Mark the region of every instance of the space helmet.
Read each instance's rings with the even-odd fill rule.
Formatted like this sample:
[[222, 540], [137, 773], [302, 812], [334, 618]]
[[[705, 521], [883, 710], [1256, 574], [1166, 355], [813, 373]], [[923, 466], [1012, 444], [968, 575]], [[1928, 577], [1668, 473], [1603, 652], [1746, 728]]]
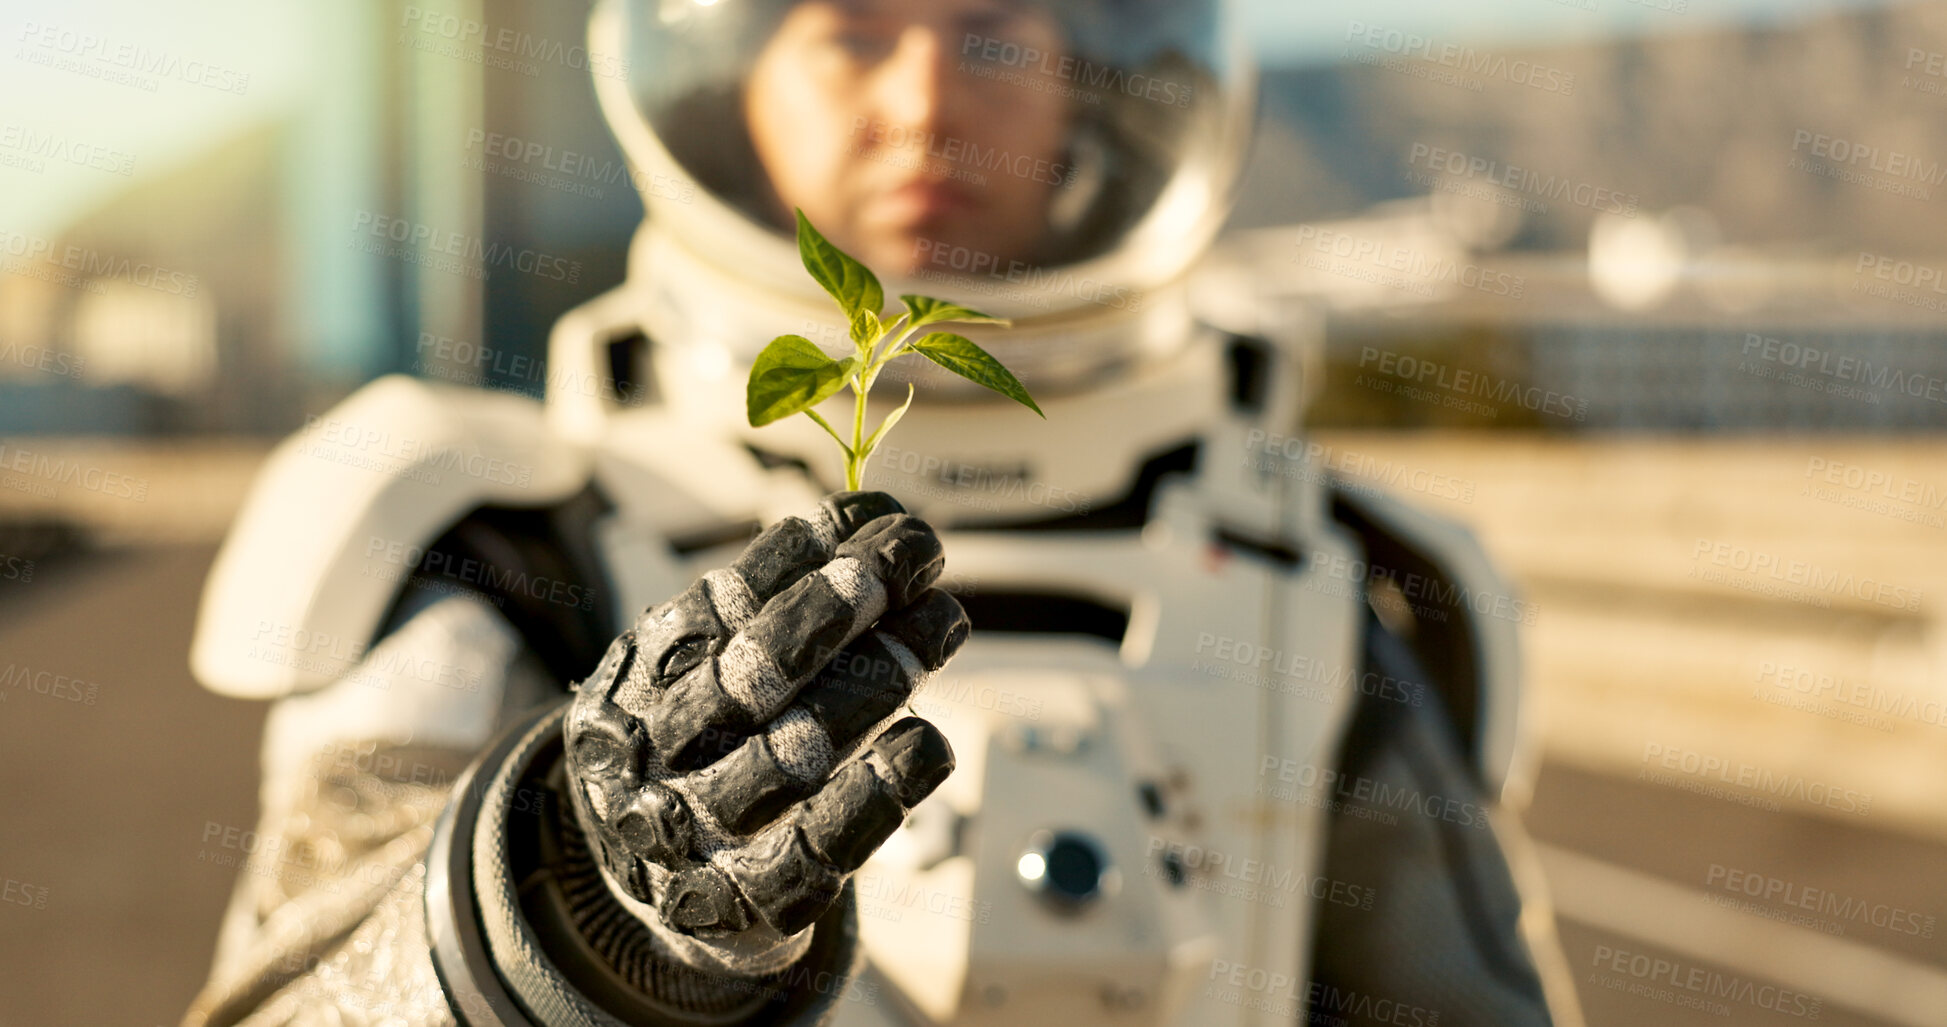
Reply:
[[[1255, 116], [1255, 72], [1228, 0], [601, 0], [591, 23], [591, 50], [619, 56], [624, 73], [595, 79], [604, 113], [636, 171], [648, 216], [631, 258], [631, 275], [652, 278], [663, 320], [675, 319], [686, 344], [719, 348], [730, 366], [745, 365], [778, 332], [803, 333], [836, 355], [846, 350], [844, 320], [799, 263], [795, 211], [880, 276], [888, 298], [910, 293], [946, 298], [1014, 322], [978, 339], [1033, 388], [1055, 391], [1076, 387], [1184, 344], [1182, 282], [1228, 215]], [[960, 386], [938, 374], [930, 384], [949, 394]], [[925, 362], [909, 361], [913, 377], [927, 379]]]

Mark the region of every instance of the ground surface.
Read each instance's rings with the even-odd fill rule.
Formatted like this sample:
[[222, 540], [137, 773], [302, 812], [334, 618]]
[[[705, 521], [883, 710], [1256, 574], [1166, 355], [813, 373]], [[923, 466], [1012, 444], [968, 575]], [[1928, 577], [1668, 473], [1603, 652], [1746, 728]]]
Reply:
[[[1469, 521], [1542, 611], [1526, 642], [1546, 755], [1527, 822], [1556, 899], [1568, 965], [1593, 1025], [1787, 1023], [1806, 1019], [1763, 1007], [1783, 987], [1819, 1001], [1819, 1024], [1947, 1023], [1947, 923], [1929, 938], [1874, 922], [1876, 909], [1947, 918], [1941, 728], [1904, 719], [1876, 727], [1754, 699], [1763, 664], [1795, 662], [1920, 698], [1939, 690], [1937, 603], [1947, 592], [1947, 534], [1925, 522], [1795, 492], [1811, 457], [1880, 467], [1898, 480], [1939, 474], [1941, 450], [1770, 446], [1539, 446], [1450, 439], [1338, 438], [1333, 443], [1409, 469], [1430, 468], [1473, 484], [1472, 498], [1445, 511]], [[39, 561], [32, 582], [0, 581], [0, 910], [0, 1026], [173, 1024], [206, 973], [219, 917], [234, 876], [224, 835], [252, 827], [261, 705], [218, 698], [194, 686], [186, 667], [189, 630], [214, 543], [156, 541]], [[1850, 816], [1787, 800], [1776, 811], [1639, 778], [1645, 740], [1793, 770], [1875, 796], [1871, 816]], [[1825, 604], [1792, 596], [1756, 599], [1735, 575], [1703, 583], [1687, 574], [1700, 537], [1924, 588], [1930, 600], [1913, 612], [1833, 592]], [[1710, 998], [1669, 986], [1601, 969], [1597, 954], [1612, 949], [1705, 969], [1748, 997]], [[1720, 884], [1730, 868], [1833, 896], [1822, 912], [1729, 893]], [[222, 520], [201, 514], [180, 521], [191, 536]]]

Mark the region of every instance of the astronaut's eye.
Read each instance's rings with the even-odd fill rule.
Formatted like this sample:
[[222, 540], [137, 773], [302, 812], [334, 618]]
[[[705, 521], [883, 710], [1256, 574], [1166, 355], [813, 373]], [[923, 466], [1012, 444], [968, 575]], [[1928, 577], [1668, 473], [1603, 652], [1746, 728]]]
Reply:
[[709, 655], [709, 638], [698, 635], [681, 639], [672, 644], [665, 652], [658, 670], [658, 679], [666, 682], [678, 679], [700, 664]]

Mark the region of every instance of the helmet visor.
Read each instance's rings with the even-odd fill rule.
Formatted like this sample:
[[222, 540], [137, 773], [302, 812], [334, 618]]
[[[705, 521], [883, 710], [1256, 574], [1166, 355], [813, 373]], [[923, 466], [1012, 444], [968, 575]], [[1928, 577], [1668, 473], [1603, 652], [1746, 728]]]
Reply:
[[788, 238], [799, 208], [829, 239], [881, 273], [898, 278], [1001, 277], [1108, 256], [1155, 235], [1163, 245], [1196, 250], [1221, 218], [1240, 155], [1238, 109], [1250, 101], [1247, 73], [1224, 38], [1217, 0], [627, 0], [622, 18], [634, 105], [680, 170], [723, 204]]

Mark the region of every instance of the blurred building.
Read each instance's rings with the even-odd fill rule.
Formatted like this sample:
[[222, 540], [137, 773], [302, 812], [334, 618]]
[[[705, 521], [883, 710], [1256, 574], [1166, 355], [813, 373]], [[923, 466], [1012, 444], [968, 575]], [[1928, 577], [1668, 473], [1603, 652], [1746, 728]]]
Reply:
[[[283, 434], [376, 374], [404, 371], [539, 394], [543, 376], [514, 371], [544, 357], [546, 332], [559, 313], [621, 280], [623, 249], [642, 212], [631, 174], [595, 111], [583, 7], [492, 0], [421, 3], [363, 0], [310, 12], [319, 65], [332, 70], [293, 107], [174, 168], [131, 176], [127, 188], [55, 233], [9, 233], [0, 255], [0, 434]], [[463, 367], [440, 366], [431, 355], [442, 338], [478, 359]]]
[[[1319, 425], [1587, 430], [1927, 430], [1947, 425], [1947, 250], [1940, 233], [1947, 196], [1947, 86], [1935, 57], [1947, 49], [1947, 5], [1912, 3], [1829, 11], [1800, 21], [1722, 25], [1540, 48], [1476, 45], [1351, 14], [1332, 63], [1268, 74], [1262, 130], [1235, 222], [1241, 227], [1297, 226], [1244, 241], [1243, 252], [1291, 295], [1311, 297], [1328, 310], [1325, 389], [1312, 413]], [[1429, 382], [1409, 382], [1377, 367], [1373, 352], [1396, 368], [1405, 357]], [[1550, 393], [1573, 401], [1571, 417], [1536, 410]]]
[[[1766, 339], [1927, 379], [1947, 378], [1940, 315], [1947, 291], [1906, 287], [1877, 270], [1947, 269], [1936, 210], [1947, 199], [1947, 79], [1925, 57], [1947, 50], [1947, 6], [1923, 3], [1843, 8], [1799, 20], [1688, 26], [1546, 46], [1485, 46], [1348, 18], [1330, 62], [1267, 71], [1261, 136], [1234, 223], [1241, 229], [1297, 226], [1247, 250], [1276, 288], [1326, 307], [1331, 388], [1315, 409], [1321, 424], [1710, 431], [1779, 427], [1903, 430], [1941, 426], [1943, 404], [1762, 357]], [[172, 170], [132, 178], [126, 191], [49, 237], [10, 239], [0, 286], [0, 433], [285, 433], [370, 376], [400, 371], [539, 394], [547, 328], [562, 311], [617, 282], [640, 207], [629, 170], [597, 114], [589, 74], [617, 71], [582, 48], [585, 8], [498, 0], [361, 0], [306, 15], [329, 76], [292, 108]], [[1579, 401], [1578, 416], [1552, 416], [1494, 387], [1448, 404], [1398, 389], [1348, 388], [1372, 348]], [[1370, 244], [1348, 264], [1336, 247]]]

